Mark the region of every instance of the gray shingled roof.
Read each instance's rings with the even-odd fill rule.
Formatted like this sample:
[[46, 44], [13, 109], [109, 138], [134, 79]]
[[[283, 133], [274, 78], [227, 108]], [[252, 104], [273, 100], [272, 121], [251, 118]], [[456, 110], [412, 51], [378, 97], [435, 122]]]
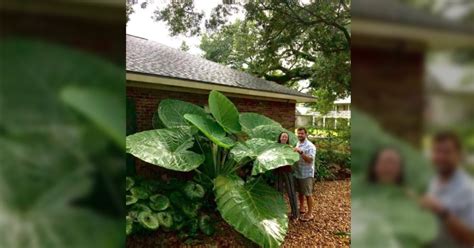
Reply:
[[312, 97], [311, 95], [305, 94], [270, 81], [265, 80], [211, 61], [202, 58], [164, 45], [157, 42], [130, 35], [127, 35], [126, 52], [126, 71], [131, 72], [174, 78], [196, 81], [234, 87], [299, 96], [306, 97]]
[[458, 22], [447, 20], [441, 17], [433, 15], [403, 3], [398, 0], [358, 0], [352, 2], [351, 9], [352, 18], [363, 18], [408, 25], [413, 26], [417, 26], [435, 29], [474, 34], [474, 26], [465, 24]]

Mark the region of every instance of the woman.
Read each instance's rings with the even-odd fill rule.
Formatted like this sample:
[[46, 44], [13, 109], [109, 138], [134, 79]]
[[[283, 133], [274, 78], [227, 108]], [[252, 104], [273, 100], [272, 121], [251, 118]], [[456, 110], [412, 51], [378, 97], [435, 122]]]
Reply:
[[[285, 165], [287, 166], [280, 167], [275, 170], [276, 176], [276, 186], [278, 191], [283, 192], [285, 185], [288, 196], [289, 200], [291, 209], [291, 216], [290, 218], [294, 220], [298, 218], [299, 216], [296, 193], [294, 186], [292, 171], [292, 165]], [[277, 142], [283, 144], [289, 145], [289, 136], [287, 132], [283, 132], [279, 134]]]
[[380, 149], [375, 153], [369, 166], [368, 177], [368, 181], [375, 184], [388, 184], [402, 186], [404, 182], [404, 165], [403, 160], [399, 152], [394, 148], [389, 147], [385, 147]]

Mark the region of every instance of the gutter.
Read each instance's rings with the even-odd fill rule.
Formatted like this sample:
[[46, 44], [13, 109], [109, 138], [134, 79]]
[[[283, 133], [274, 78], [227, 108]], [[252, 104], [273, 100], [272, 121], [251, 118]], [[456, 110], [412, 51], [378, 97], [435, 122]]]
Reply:
[[167, 86], [209, 91], [213, 90], [217, 90], [224, 93], [228, 93], [235, 94], [252, 96], [257, 97], [262, 97], [278, 99], [289, 101], [295, 101], [299, 103], [311, 102], [315, 102], [317, 100], [313, 97], [309, 97], [293, 95], [288, 94], [265, 91], [222, 85], [189, 80], [178, 79], [166, 77], [158, 76], [145, 75], [140, 73], [126, 72], [127, 87], [128, 86], [144, 87], [143, 83], [147, 84], [151, 86], [156, 85], [154, 86], [162, 85]]

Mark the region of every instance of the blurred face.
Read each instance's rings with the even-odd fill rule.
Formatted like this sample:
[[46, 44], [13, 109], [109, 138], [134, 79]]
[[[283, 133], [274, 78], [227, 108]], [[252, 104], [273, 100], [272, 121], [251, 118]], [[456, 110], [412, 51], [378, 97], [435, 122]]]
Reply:
[[297, 133], [298, 140], [302, 142], [306, 139], [306, 134], [304, 130], [298, 130]]
[[396, 184], [398, 179], [400, 176], [402, 168], [401, 162], [401, 158], [398, 152], [392, 149], [386, 149], [380, 153], [377, 159], [375, 167], [375, 174], [377, 181], [381, 183], [392, 184]]
[[452, 173], [457, 167], [460, 162], [461, 156], [460, 152], [452, 141], [448, 140], [444, 140], [446, 141], [434, 142], [432, 149], [432, 161], [436, 169], [440, 174], [444, 175], [448, 175]]
[[283, 133], [280, 137], [280, 143], [285, 144], [287, 144], [289, 139], [289, 137], [287, 133]]

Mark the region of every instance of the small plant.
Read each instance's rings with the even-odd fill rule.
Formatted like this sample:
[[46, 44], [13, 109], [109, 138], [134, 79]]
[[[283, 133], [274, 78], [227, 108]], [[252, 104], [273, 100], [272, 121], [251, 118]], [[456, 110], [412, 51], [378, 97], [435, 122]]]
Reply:
[[[192, 220], [188, 226], [188, 233], [212, 223], [208, 218], [202, 216], [197, 220], [199, 204], [179, 204], [180, 199], [198, 199], [207, 192], [203, 188], [213, 188], [211, 197], [223, 219], [246, 237], [262, 247], [277, 247], [282, 244], [288, 229], [287, 207], [282, 195], [263, 181], [262, 175], [266, 172], [282, 166], [293, 164], [299, 160], [299, 155], [286, 145], [275, 143], [280, 132], [285, 131], [290, 135], [290, 143], [295, 144], [297, 140], [296, 136], [268, 117], [255, 113], [239, 113], [233, 103], [221, 93], [213, 90], [209, 96], [209, 113], [199, 106], [186, 102], [168, 99], [161, 101], [156, 116], [153, 120], [154, 127], [159, 129], [146, 131], [127, 136], [126, 145], [127, 152], [144, 161], [170, 170], [186, 172], [191, 171], [196, 172], [199, 184], [190, 183], [184, 186], [183, 192], [173, 192], [168, 195], [172, 205], [179, 206], [186, 217]], [[249, 173], [242, 173], [243, 168], [249, 169]]]
[[133, 233], [151, 231], [159, 229], [165, 231], [177, 231], [181, 237], [194, 237], [198, 235], [199, 231], [207, 235], [212, 235], [215, 230], [211, 217], [202, 211], [201, 206], [201, 202], [205, 194], [204, 188], [200, 185], [191, 181], [185, 182], [174, 179], [168, 182], [158, 181], [142, 180], [137, 178], [127, 177], [126, 179], [127, 199], [126, 234], [129, 235]]

